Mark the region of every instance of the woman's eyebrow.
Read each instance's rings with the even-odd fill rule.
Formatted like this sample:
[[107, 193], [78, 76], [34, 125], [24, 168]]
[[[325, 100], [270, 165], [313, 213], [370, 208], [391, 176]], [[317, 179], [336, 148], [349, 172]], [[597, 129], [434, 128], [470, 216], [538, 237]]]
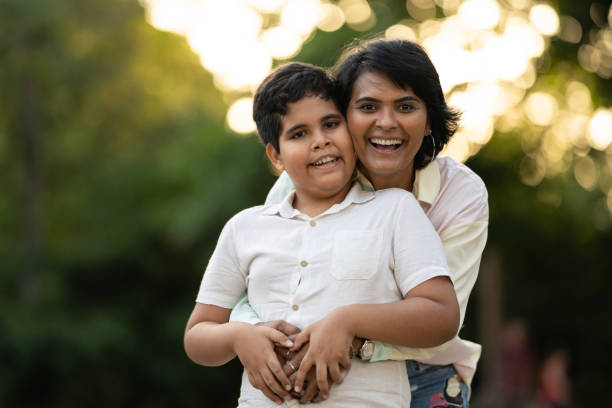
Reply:
[[356, 102], [353, 103], [357, 103], [365, 101], [376, 102], [381, 102], [379, 99], [367, 96], [363, 97], [362, 97], [354, 101]]
[[407, 101], [415, 101], [421, 103], [421, 101], [418, 97], [414, 96], [406, 96], [397, 99], [393, 102], [397, 103]]
[[[421, 101], [418, 97], [408, 95], [410, 96], [405, 96], [394, 100], [394, 103], [398, 103], [406, 101], [413, 101], [421, 103]], [[354, 101], [356, 102], [353, 103], [365, 102], [363, 101], [376, 102], [381, 102], [381, 100], [372, 97], [366, 96], [367, 97], [362, 97]]]

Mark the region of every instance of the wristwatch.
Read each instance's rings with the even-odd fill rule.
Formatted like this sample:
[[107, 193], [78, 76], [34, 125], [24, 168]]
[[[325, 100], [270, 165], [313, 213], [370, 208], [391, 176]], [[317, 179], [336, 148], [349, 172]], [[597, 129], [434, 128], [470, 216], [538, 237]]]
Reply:
[[357, 353], [357, 357], [362, 360], [367, 361], [368, 361], [372, 358], [374, 351], [374, 342], [371, 341], [367, 339], [365, 339], [365, 340], [361, 347]]

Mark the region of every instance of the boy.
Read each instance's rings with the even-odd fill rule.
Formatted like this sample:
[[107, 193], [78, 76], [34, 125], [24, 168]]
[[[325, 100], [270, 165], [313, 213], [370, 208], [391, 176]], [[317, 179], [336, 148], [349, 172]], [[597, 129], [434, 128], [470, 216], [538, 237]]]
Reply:
[[[355, 155], [345, 122], [337, 106], [335, 80], [321, 68], [297, 63], [282, 66], [266, 78], [255, 95], [254, 118], [268, 157], [277, 170], [288, 172], [296, 188], [281, 204], [249, 208], [234, 216], [224, 227], [203, 279], [196, 305], [188, 322], [185, 334], [185, 350], [194, 362], [205, 365], [221, 365], [238, 355], [245, 368], [239, 406], [273, 406], [267, 395], [277, 403], [290, 399], [291, 384], [282, 370], [273, 351], [273, 342], [291, 347], [291, 341], [274, 329], [237, 322], [227, 323], [231, 309], [248, 286], [249, 303], [263, 320], [283, 319], [303, 329], [295, 340], [295, 348], [308, 341], [310, 346], [296, 380], [297, 392], [309, 367], [316, 364], [319, 387], [327, 406], [409, 406], [409, 385], [403, 361], [388, 361], [366, 364], [350, 360], [350, 343], [355, 336], [385, 341], [399, 345], [414, 344], [415, 331], [426, 332], [428, 341], [418, 346], [427, 347], [441, 344], [456, 335], [459, 319], [458, 306], [438, 236], [411, 193], [396, 189], [367, 192], [351, 180], [355, 164]], [[338, 385], [330, 396], [327, 381], [328, 375]], [[332, 344], [321, 339], [332, 332], [337, 340]], [[351, 366], [351, 372], [342, 378], [341, 369]]]

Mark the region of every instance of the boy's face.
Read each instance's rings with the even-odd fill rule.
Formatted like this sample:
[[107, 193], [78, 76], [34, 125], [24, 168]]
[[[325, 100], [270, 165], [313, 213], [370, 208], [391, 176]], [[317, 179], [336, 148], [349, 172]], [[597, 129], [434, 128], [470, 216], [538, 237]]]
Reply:
[[266, 145], [266, 151], [273, 165], [280, 171], [286, 170], [295, 185], [299, 200], [328, 199], [340, 194], [345, 194], [355, 166], [356, 159], [351, 139], [344, 119], [332, 100], [325, 100], [318, 96], [308, 96], [288, 105], [286, 114], [282, 119], [282, 125], [279, 140], [279, 153], [270, 145]]

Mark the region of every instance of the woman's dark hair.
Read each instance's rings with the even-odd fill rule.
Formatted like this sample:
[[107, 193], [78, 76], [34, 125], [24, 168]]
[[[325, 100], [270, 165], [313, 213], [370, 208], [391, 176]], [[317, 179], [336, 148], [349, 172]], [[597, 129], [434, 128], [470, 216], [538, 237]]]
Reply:
[[253, 118], [256, 124], [259, 137], [264, 145], [270, 144], [279, 152], [279, 138], [282, 127], [282, 117], [287, 113], [287, 105], [298, 101], [307, 96], [318, 96], [325, 100], [332, 100], [340, 111], [339, 98], [339, 88], [336, 80], [326, 69], [306, 63], [288, 63], [277, 68], [265, 78], [258, 88], [254, 96], [253, 111]]
[[447, 106], [436, 69], [422, 47], [415, 43], [404, 40], [379, 40], [369, 41], [358, 41], [347, 46], [333, 69], [341, 87], [341, 93], [340, 100], [342, 113], [346, 115], [349, 102], [353, 92], [354, 84], [361, 75], [367, 72], [377, 72], [385, 75], [400, 88], [410, 87], [417, 96], [425, 103], [433, 137], [426, 136], [414, 160], [415, 169], [421, 169], [437, 156], [457, 130], [460, 112]]

